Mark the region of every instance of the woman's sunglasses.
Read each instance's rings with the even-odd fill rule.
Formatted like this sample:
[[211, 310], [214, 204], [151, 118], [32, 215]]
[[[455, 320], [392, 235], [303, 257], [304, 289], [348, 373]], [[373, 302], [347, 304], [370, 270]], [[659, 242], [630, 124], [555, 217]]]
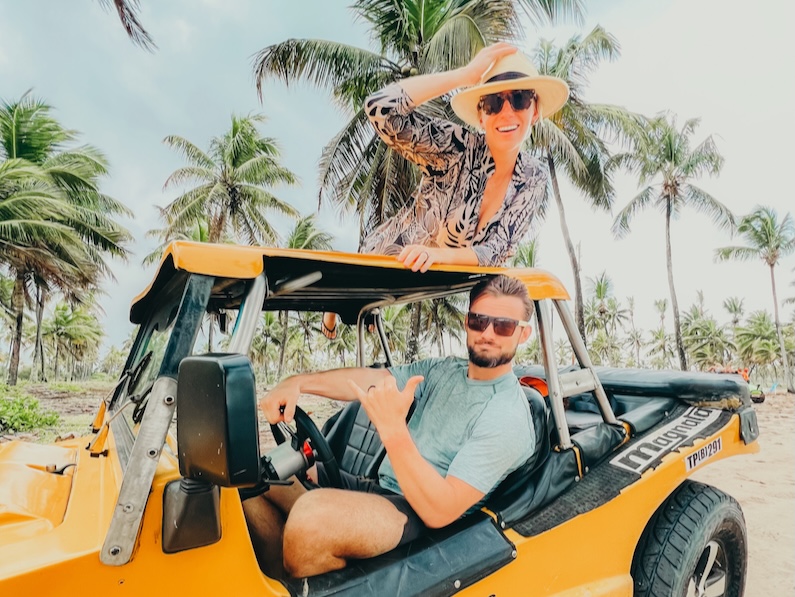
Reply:
[[496, 317], [469, 312], [466, 321], [468, 327], [472, 330], [478, 332], [483, 332], [491, 325], [493, 325], [494, 333], [500, 336], [512, 336], [518, 326], [523, 327], [529, 326], [530, 322], [501, 317]]
[[536, 94], [534, 90], [530, 89], [528, 90], [516, 90], [481, 96], [478, 108], [488, 115], [497, 114], [502, 110], [506, 98], [515, 112], [526, 110], [530, 107], [532, 100], [536, 98]]

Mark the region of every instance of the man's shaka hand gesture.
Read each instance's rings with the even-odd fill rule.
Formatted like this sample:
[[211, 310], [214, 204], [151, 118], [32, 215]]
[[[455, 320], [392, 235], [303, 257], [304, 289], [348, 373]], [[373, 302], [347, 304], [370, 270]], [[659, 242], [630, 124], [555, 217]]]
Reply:
[[414, 376], [409, 379], [402, 391], [398, 390], [395, 378], [391, 375], [384, 378], [377, 384], [364, 389], [352, 380], [347, 381], [352, 390], [363, 406], [370, 420], [375, 426], [383, 442], [387, 442], [391, 435], [406, 431], [406, 418], [414, 399], [416, 387], [424, 380], [424, 376]]

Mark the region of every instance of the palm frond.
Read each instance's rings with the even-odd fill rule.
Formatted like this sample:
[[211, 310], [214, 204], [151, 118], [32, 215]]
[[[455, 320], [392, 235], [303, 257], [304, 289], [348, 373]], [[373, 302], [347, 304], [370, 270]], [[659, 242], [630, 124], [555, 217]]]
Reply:
[[616, 238], [623, 238], [630, 230], [630, 224], [635, 215], [649, 204], [653, 200], [655, 196], [653, 187], [649, 186], [644, 189], [630, 201], [626, 207], [620, 211], [613, 223], [611, 230]]
[[291, 39], [284, 42], [266, 47], [257, 54], [254, 61], [254, 69], [258, 96], [262, 99], [264, 91], [264, 82], [269, 78], [280, 80], [287, 85], [297, 80], [306, 80], [319, 87], [325, 87], [332, 90], [341, 86], [345, 81], [355, 77], [367, 77], [374, 73], [387, 69], [399, 74], [399, 67], [381, 55], [345, 44], [321, 40], [303, 39]]
[[205, 153], [195, 145], [183, 137], [175, 135], [170, 135], [164, 138], [163, 142], [170, 147], [180, 152], [188, 161], [197, 166], [211, 170], [217, 167], [214, 161]]
[[137, 13], [139, 9], [139, 4], [138, 0], [99, 0], [103, 7], [110, 9], [111, 5], [116, 11], [121, 23], [130, 39], [137, 45], [146, 50], [152, 52], [157, 46], [150, 35], [143, 26], [138, 18]]

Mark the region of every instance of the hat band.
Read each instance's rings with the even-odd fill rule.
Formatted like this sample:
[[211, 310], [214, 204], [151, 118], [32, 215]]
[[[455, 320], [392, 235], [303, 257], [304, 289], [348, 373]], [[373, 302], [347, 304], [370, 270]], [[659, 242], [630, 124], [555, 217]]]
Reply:
[[525, 73], [514, 71], [508, 71], [510, 72], [501, 73], [492, 77], [488, 79], [485, 83], [489, 83], [501, 81], [506, 80], [510, 80], [522, 78], [526, 78], [529, 76]]

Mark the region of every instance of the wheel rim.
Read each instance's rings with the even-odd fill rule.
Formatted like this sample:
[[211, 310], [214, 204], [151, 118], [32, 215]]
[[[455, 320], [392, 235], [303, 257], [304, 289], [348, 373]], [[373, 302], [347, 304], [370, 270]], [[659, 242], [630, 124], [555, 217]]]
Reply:
[[713, 540], [707, 544], [699, 559], [694, 572], [688, 583], [687, 597], [724, 597], [726, 589], [726, 555], [719, 542]]

